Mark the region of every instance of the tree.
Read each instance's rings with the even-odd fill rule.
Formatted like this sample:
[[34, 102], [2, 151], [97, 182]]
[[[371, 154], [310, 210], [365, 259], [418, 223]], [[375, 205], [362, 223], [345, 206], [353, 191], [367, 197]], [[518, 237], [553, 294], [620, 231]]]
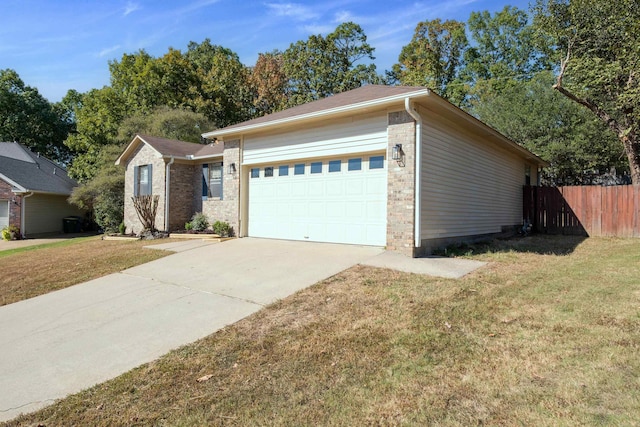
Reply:
[[285, 73], [289, 80], [290, 95], [289, 106], [298, 105], [323, 98], [341, 92], [357, 88], [368, 83], [375, 83], [381, 80], [376, 73], [375, 63], [365, 64], [366, 60], [374, 60], [373, 52], [374, 48], [367, 43], [367, 37], [360, 26], [352, 22], [348, 22], [339, 25], [333, 32], [324, 37], [320, 35], [312, 35], [305, 41], [299, 41], [292, 45], [283, 53]]
[[17, 141], [28, 147], [33, 151], [38, 152], [49, 158], [62, 164], [67, 164], [71, 158], [70, 150], [63, 144], [69, 133], [74, 127], [63, 105], [51, 104], [36, 89], [26, 85], [13, 69], [0, 70], [0, 141]]
[[492, 16], [488, 11], [478, 12], [472, 12], [468, 22], [468, 28], [474, 42], [470, 48], [466, 50], [465, 55], [466, 68], [465, 69], [466, 79], [472, 83], [487, 82], [494, 89], [504, 88], [510, 81], [527, 80], [533, 77], [535, 73], [550, 68], [544, 42], [529, 23], [529, 19], [527, 13], [515, 7], [507, 6], [501, 11], [497, 12]]
[[203, 132], [214, 129], [214, 124], [207, 119], [204, 115], [183, 109], [172, 109], [165, 106], [155, 108], [150, 114], [139, 113], [125, 119], [119, 128], [117, 140], [121, 144], [125, 144], [131, 141], [136, 134], [139, 133], [197, 143], [199, 143]]
[[614, 2], [605, 0], [538, 0], [535, 10], [535, 23], [542, 32], [553, 39], [560, 64], [553, 88], [572, 101], [588, 109], [614, 133], [622, 144], [628, 163], [633, 183], [640, 185], [640, 142], [639, 138], [640, 108], [640, 85], [639, 80], [640, 60], [640, 3], [636, 0], [619, 0]]
[[248, 82], [254, 93], [254, 105], [258, 116], [272, 113], [286, 108], [288, 97], [287, 76], [284, 69], [284, 58], [282, 53], [276, 50], [268, 53], [260, 53], [256, 62], [250, 73]]
[[443, 23], [439, 18], [431, 21], [420, 22], [416, 28], [411, 42], [402, 49], [397, 63], [388, 74], [392, 81], [396, 81], [404, 85], [426, 86], [436, 91], [442, 96], [457, 105], [464, 97], [464, 88], [459, 79], [459, 75], [463, 62], [463, 55], [468, 46], [468, 42], [465, 32], [465, 23], [453, 20], [448, 20]]
[[492, 96], [485, 95], [473, 110], [476, 116], [508, 137], [550, 162], [550, 166], [543, 171], [543, 180], [546, 184], [563, 185], [579, 185], [603, 182], [605, 176], [609, 182], [620, 180], [620, 176], [610, 176], [611, 169], [617, 172], [626, 172], [627, 168], [618, 143], [605, 126], [587, 111], [550, 88], [555, 78], [550, 70], [537, 73], [530, 81], [517, 81]]

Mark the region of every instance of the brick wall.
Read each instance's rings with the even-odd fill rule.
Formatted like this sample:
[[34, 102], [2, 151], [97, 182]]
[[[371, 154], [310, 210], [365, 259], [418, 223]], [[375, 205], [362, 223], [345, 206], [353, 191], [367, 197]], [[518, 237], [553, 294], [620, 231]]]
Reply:
[[[194, 188], [201, 190], [195, 194], [199, 197], [202, 208], [202, 212], [208, 217], [211, 223], [219, 220], [229, 223], [233, 228], [236, 235], [239, 233], [239, 206], [240, 194], [239, 190], [240, 182], [239, 166], [240, 162], [240, 140], [233, 140], [229, 141], [224, 141], [223, 166], [223, 196], [222, 200], [210, 200], [202, 201], [200, 197], [202, 188], [201, 170], [196, 171], [195, 185]], [[236, 173], [229, 173], [229, 167], [233, 162], [236, 166]], [[196, 207], [198, 203], [196, 200]]]
[[13, 194], [11, 185], [0, 179], [0, 200], [5, 201], [9, 201], [9, 224], [14, 226], [20, 227], [21, 223], [21, 213], [20, 209], [22, 198], [14, 193]]
[[[388, 118], [388, 150], [387, 154], [388, 164], [387, 228], [387, 249], [402, 253], [408, 256], [415, 256], [414, 249], [414, 223], [415, 201], [415, 121], [406, 111], [389, 113]], [[401, 144], [404, 155], [403, 160], [399, 162], [392, 159], [392, 149], [397, 144]]]
[[126, 164], [125, 171], [124, 219], [125, 224], [128, 232], [138, 233], [142, 231], [142, 225], [136, 213], [132, 200], [134, 189], [134, 168], [137, 166], [152, 164], [152, 194], [159, 196], [158, 210], [156, 217], [156, 228], [162, 230], [164, 227], [165, 179], [165, 164], [163, 159], [159, 157], [157, 152], [145, 144], [141, 145], [132, 156], [130, 161]]
[[169, 216], [169, 231], [183, 230], [185, 223], [189, 221], [195, 212], [193, 207], [194, 193], [193, 177], [196, 169], [201, 173], [200, 167], [192, 164], [179, 163], [175, 163], [170, 166], [170, 202], [169, 207], [170, 211]]

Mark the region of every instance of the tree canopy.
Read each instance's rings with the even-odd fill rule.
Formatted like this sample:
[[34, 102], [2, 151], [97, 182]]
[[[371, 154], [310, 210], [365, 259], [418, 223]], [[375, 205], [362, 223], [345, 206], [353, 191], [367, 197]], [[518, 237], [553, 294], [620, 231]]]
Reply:
[[71, 151], [63, 144], [70, 132], [74, 131], [74, 122], [73, 118], [63, 104], [50, 104], [36, 89], [26, 85], [15, 71], [10, 69], [0, 70], [0, 141], [19, 142], [28, 147], [34, 152], [38, 152], [50, 159], [66, 165], [71, 159]]
[[639, 80], [640, 60], [640, 2], [633, 0], [539, 0], [535, 8], [535, 20], [537, 27], [553, 41], [559, 67], [554, 88], [572, 101], [588, 109], [614, 133], [622, 144], [627, 158], [633, 184], [640, 184], [640, 84]]

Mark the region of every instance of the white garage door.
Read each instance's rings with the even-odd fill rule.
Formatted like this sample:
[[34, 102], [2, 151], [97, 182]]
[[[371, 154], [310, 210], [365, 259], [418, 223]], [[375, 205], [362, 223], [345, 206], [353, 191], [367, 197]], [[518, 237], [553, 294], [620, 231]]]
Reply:
[[9, 201], [5, 200], [0, 200], [0, 230], [9, 225]]
[[249, 217], [248, 236], [270, 238], [382, 246], [386, 245], [387, 187], [386, 161], [383, 155], [362, 155], [345, 158], [313, 161], [287, 162], [251, 168], [249, 182]]

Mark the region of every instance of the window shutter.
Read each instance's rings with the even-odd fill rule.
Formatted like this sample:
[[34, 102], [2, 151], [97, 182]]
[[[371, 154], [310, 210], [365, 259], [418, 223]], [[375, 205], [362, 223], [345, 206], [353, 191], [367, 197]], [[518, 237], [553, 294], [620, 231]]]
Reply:
[[202, 167], [202, 196], [203, 200], [207, 200], [209, 193], [208, 187], [209, 187], [208, 183], [209, 175], [208, 168], [208, 164], [203, 164]]
[[139, 172], [139, 168], [138, 166], [134, 166], [134, 190], [133, 194], [134, 196], [138, 196], [139, 194], [139, 178], [140, 180]]
[[152, 164], [148, 164], [148, 175], [147, 190], [145, 194], [150, 195], [152, 194], [152, 183], [153, 181], [152, 176], [153, 178], [152, 171]]

